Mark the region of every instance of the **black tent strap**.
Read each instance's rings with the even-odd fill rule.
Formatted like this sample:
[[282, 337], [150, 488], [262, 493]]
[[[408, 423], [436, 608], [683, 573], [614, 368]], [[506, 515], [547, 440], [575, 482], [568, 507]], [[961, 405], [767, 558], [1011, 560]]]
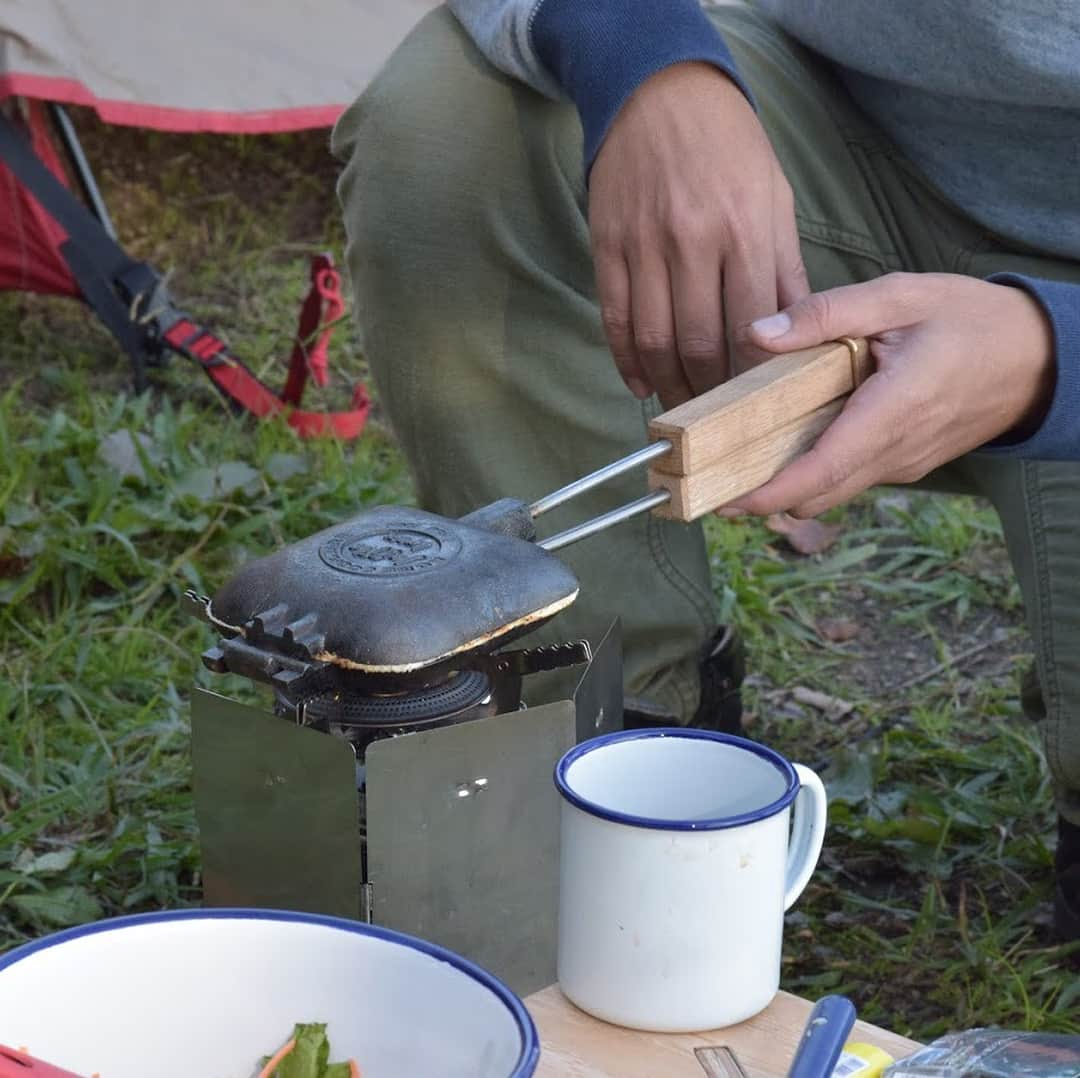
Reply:
[[165, 353], [155, 323], [144, 314], [169, 305], [161, 279], [153, 268], [128, 256], [98, 220], [39, 158], [28, 139], [9, 118], [0, 113], [0, 157], [18, 180], [65, 231], [69, 238], [58, 248], [85, 299], [131, 359], [136, 391], [145, 389], [145, 367], [162, 363]]

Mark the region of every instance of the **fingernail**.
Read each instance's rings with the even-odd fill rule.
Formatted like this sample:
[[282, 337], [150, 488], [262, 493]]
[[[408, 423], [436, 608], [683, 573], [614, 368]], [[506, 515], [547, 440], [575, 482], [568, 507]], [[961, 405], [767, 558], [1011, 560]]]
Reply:
[[728, 506], [716, 510], [717, 515], [726, 518], [733, 518], [742, 516], [747, 514], [745, 510], [736, 506]]
[[768, 340], [780, 337], [790, 331], [792, 324], [790, 316], [785, 312], [778, 313], [752, 322], [752, 328], [759, 337]]
[[651, 389], [643, 380], [631, 377], [627, 379], [627, 384], [633, 395], [640, 400], [648, 398], [651, 394]]

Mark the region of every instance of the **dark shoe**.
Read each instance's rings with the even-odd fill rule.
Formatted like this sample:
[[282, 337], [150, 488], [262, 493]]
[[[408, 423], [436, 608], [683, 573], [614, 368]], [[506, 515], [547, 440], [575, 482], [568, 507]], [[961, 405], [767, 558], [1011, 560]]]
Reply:
[[[745, 652], [741, 639], [732, 627], [721, 627], [704, 648], [700, 672], [701, 692], [697, 710], [688, 726], [739, 735], [743, 735], [742, 720], [741, 685], [745, 674]], [[624, 711], [624, 728], [629, 729], [643, 729], [678, 725], [678, 721], [671, 716], [649, 710], [638, 701], [628, 699]]]
[[694, 727], [739, 735], [743, 735], [741, 686], [745, 676], [745, 649], [741, 638], [733, 627], [722, 627], [705, 648], [701, 670], [701, 694], [698, 708], [690, 724]]
[[1058, 827], [1058, 842], [1055, 857], [1055, 870], [1056, 884], [1054, 914], [1054, 928], [1056, 935], [1065, 942], [1080, 940], [1080, 827], [1059, 816]]

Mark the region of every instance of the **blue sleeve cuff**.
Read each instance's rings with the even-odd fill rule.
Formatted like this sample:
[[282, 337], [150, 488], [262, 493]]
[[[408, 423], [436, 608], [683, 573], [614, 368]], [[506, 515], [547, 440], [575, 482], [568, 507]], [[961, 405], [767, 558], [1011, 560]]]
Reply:
[[535, 52], [578, 108], [584, 130], [585, 167], [588, 172], [613, 120], [632, 93], [652, 75], [673, 64], [692, 61], [710, 63], [732, 78], [752, 103], [752, 96], [739, 76], [727, 46], [695, 0], [541, 0], [534, 12], [531, 30]]
[[1006, 435], [981, 448], [981, 453], [1030, 459], [1080, 461], [1080, 285], [1034, 278], [1012, 273], [999, 273], [988, 278], [990, 282], [1023, 288], [1042, 306], [1051, 324], [1054, 340], [1056, 367], [1056, 383], [1050, 406], [1038, 430], [1023, 440], [1012, 440]]

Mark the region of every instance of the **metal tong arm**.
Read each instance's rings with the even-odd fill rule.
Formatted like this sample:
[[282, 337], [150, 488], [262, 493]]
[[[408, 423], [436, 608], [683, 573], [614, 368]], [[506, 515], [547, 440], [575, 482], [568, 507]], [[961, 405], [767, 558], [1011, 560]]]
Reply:
[[[669, 452], [672, 447], [671, 442], [662, 439], [572, 482], [550, 494], [532, 503], [529, 507], [530, 515], [535, 518], [606, 482], [611, 479], [642, 466]], [[564, 531], [537, 543], [543, 550], [554, 551], [648, 511], [670, 500], [671, 494], [666, 490], [656, 490], [645, 496]]]
[[665, 456], [663, 463], [651, 469], [651, 494], [539, 543], [544, 549], [554, 550], [662, 505], [661, 516], [687, 523], [761, 486], [799, 455], [809, 449], [844, 406], [848, 396], [873, 373], [873, 362], [866, 340], [843, 339], [776, 357], [653, 419], [650, 424], [651, 445], [570, 484], [528, 507], [533, 518], [616, 476]]

